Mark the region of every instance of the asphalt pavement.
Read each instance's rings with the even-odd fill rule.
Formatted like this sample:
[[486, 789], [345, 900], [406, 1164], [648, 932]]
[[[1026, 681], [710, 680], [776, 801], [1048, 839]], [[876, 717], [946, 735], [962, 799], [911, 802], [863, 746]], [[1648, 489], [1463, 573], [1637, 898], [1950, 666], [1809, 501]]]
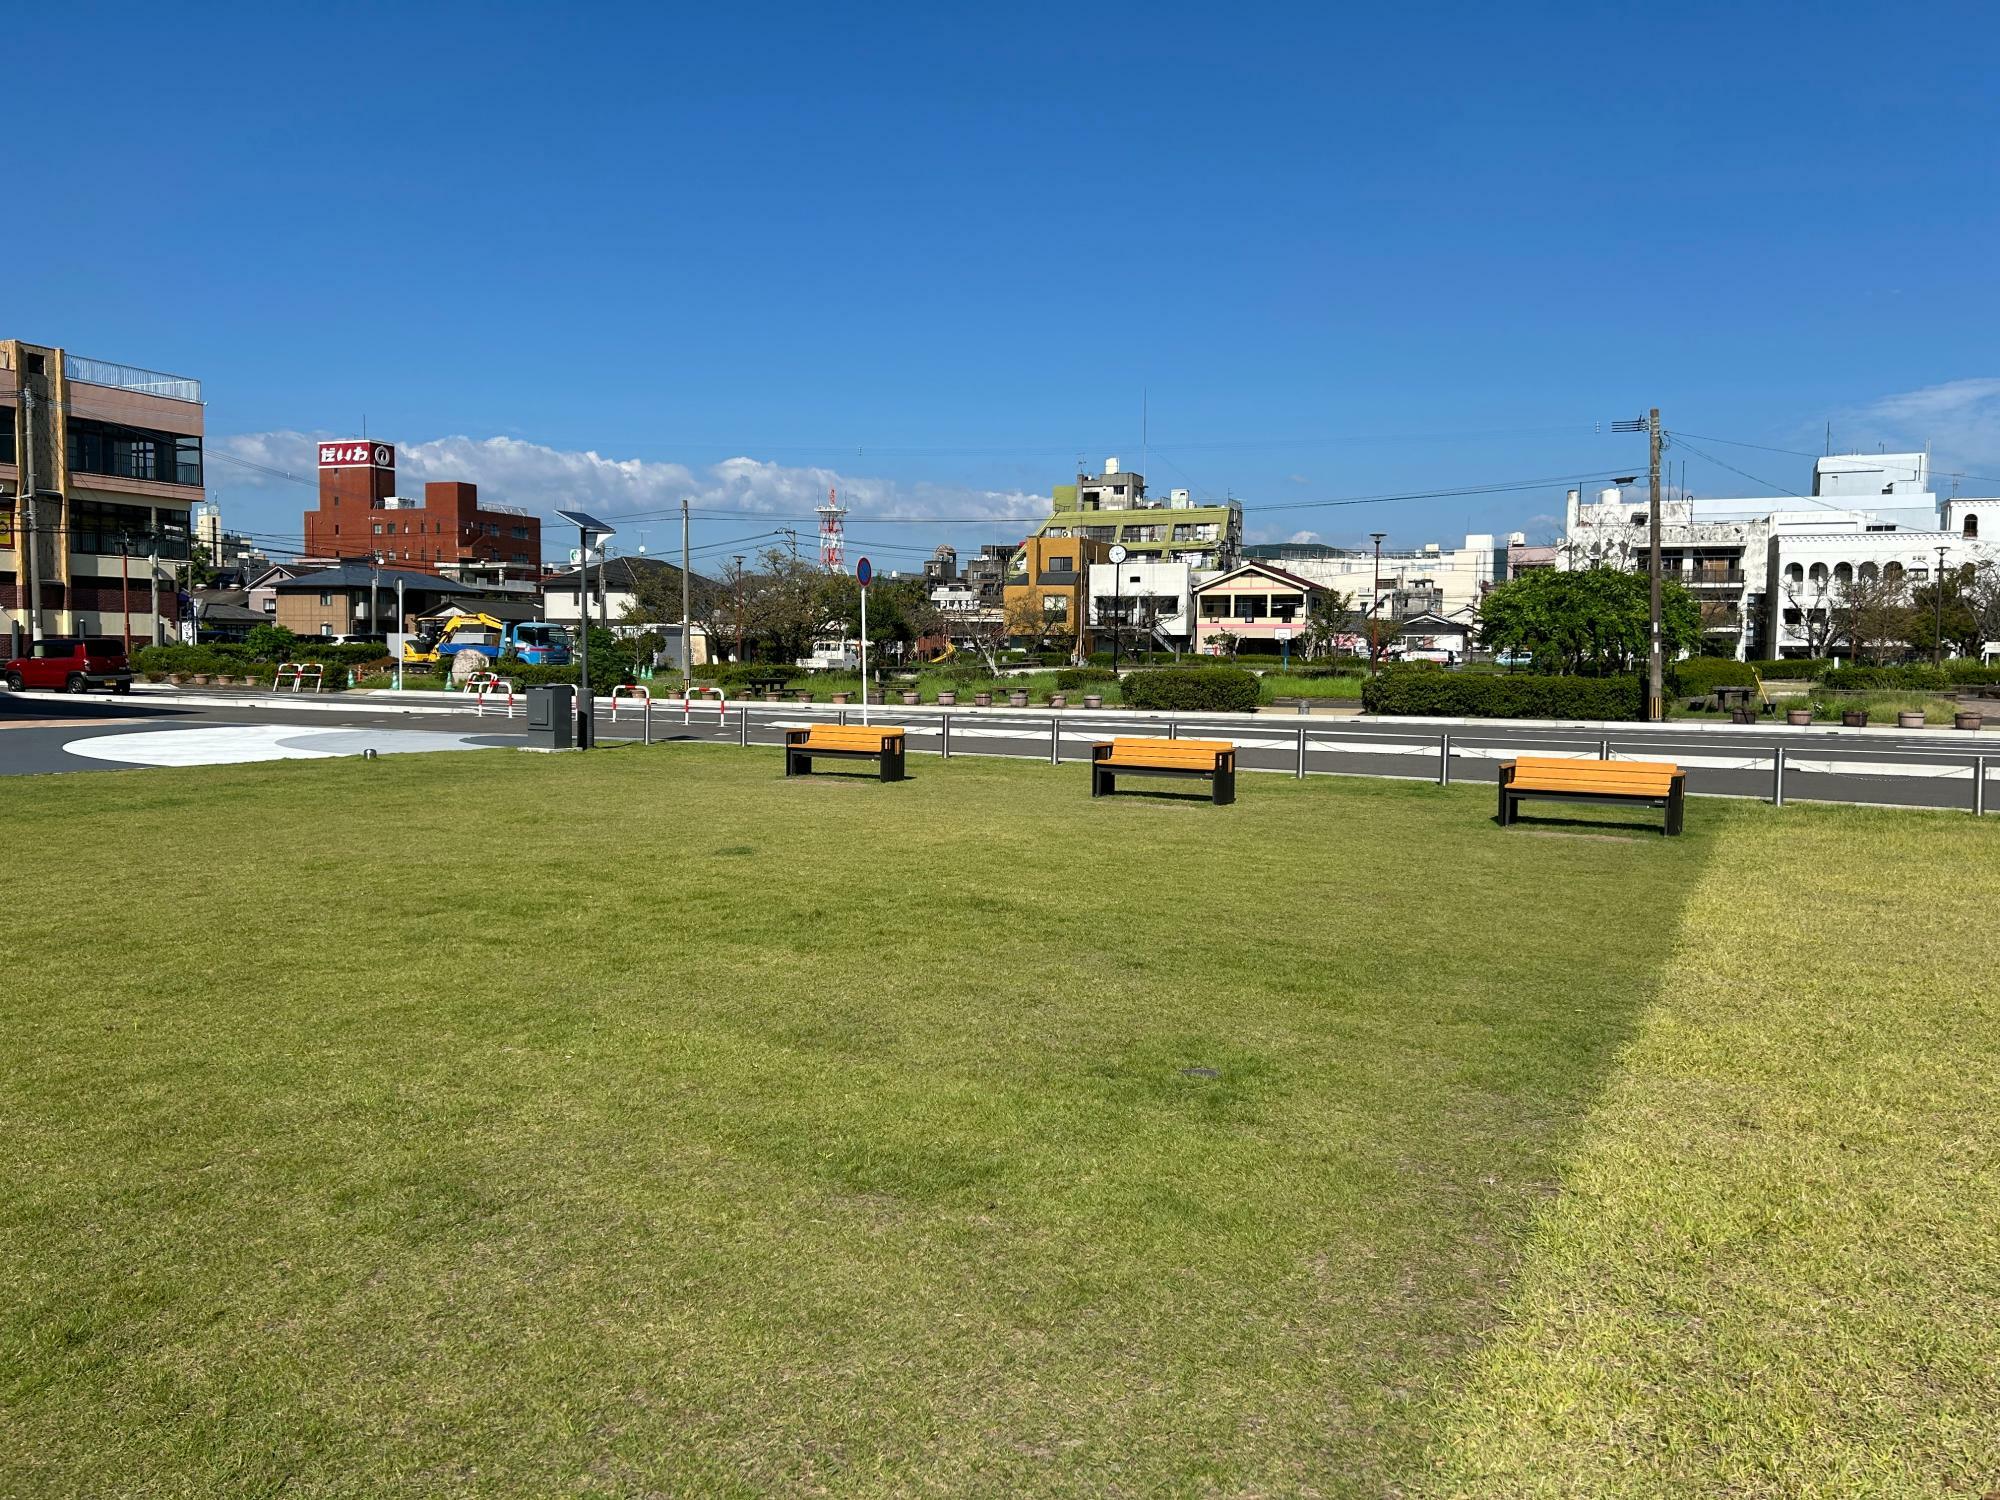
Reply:
[[[1331, 718], [1278, 711], [1246, 716], [1140, 714], [1130, 711], [909, 708], [897, 705], [868, 709], [871, 722], [904, 725], [912, 754], [995, 755], [1042, 760], [1087, 761], [1091, 743], [1123, 733], [1225, 739], [1237, 744], [1240, 770], [1289, 774], [1343, 774], [1492, 784], [1496, 762], [1522, 753], [1674, 760], [1687, 771], [1690, 794], [1784, 799], [1972, 809], [1975, 758], [1987, 757], [1987, 802], [2000, 812], [2000, 735], [1943, 730], [1917, 732], [1697, 724], [1577, 726]], [[0, 775], [361, 753], [517, 747], [529, 744], [523, 705], [471, 713], [462, 700], [351, 694], [308, 699], [224, 692], [211, 694], [138, 692], [122, 697], [0, 693]], [[785, 725], [839, 719], [862, 722], [860, 707], [732, 702], [721, 716], [713, 704], [654, 706], [649, 719], [597, 699], [598, 742], [692, 740], [776, 748]]]

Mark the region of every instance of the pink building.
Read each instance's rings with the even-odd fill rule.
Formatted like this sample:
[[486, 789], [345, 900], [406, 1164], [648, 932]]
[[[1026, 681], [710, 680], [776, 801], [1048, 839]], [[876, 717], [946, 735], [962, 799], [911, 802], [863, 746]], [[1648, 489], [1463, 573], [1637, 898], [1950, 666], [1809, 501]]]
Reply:
[[1201, 654], [1226, 654], [1226, 649], [1219, 639], [1225, 631], [1236, 638], [1238, 652], [1278, 655], [1287, 644], [1300, 641], [1305, 633], [1313, 598], [1326, 592], [1325, 588], [1270, 564], [1251, 561], [1219, 574], [1194, 588], [1194, 649]]

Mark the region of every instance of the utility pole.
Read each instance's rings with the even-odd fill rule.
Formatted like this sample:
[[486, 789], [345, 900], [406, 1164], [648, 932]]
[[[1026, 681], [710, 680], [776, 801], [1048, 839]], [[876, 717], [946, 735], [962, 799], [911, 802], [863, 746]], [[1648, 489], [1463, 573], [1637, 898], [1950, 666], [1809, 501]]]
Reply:
[[1368, 614], [1373, 623], [1368, 633], [1370, 664], [1370, 676], [1375, 675], [1378, 665], [1379, 649], [1381, 574], [1380, 567], [1382, 543], [1387, 533], [1377, 532], [1370, 534], [1374, 544], [1374, 560], [1373, 583]]
[[36, 464], [36, 395], [25, 372], [20, 385], [23, 407], [23, 501], [22, 546], [25, 563], [26, 600], [28, 609], [30, 651], [41, 642], [41, 597], [39, 573], [39, 536], [36, 514], [36, 494], [38, 483]]
[[[399, 574], [396, 583], [396, 633], [400, 636], [407, 633], [404, 622], [404, 578]], [[395, 665], [395, 683], [397, 691], [401, 691], [403, 687], [404, 659], [404, 649], [399, 641], [396, 652]]]
[[1659, 408], [1651, 408], [1648, 417], [1650, 459], [1649, 540], [1649, 663], [1647, 720], [1660, 723], [1664, 718], [1661, 553], [1661, 429]]
[[684, 493], [681, 503], [682, 558], [681, 577], [683, 681], [684, 701], [691, 687], [691, 603], [689, 573], [690, 562], [689, 501]]
[[379, 616], [379, 571], [381, 556], [379, 551], [371, 554], [371, 575], [370, 598], [369, 633], [373, 634], [378, 628]]
[[746, 559], [742, 554], [734, 555], [735, 572], [734, 591], [735, 658], [740, 663], [743, 659], [743, 565]]
[[156, 528], [149, 533], [148, 577], [149, 581], [149, 607], [152, 623], [153, 645], [165, 644], [162, 635], [159, 596], [159, 563]]
[[123, 640], [125, 652], [129, 656], [131, 652], [129, 546], [129, 535], [121, 531], [120, 538], [121, 562], [121, 605]]
[[1942, 636], [1942, 625], [1945, 579], [1945, 557], [1948, 549], [1944, 544], [1935, 547], [1938, 563], [1933, 583], [1936, 620], [1935, 624], [1933, 666], [1941, 666], [1943, 641]]

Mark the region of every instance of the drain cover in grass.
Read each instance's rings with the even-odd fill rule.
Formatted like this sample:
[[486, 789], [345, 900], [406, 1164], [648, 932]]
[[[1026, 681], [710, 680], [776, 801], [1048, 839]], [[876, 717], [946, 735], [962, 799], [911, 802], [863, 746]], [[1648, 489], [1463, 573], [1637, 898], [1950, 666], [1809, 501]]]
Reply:
[[1202, 1066], [1195, 1066], [1182, 1069], [1183, 1076], [1198, 1079], [1214, 1079], [1219, 1077], [1219, 1071], [1214, 1068]]

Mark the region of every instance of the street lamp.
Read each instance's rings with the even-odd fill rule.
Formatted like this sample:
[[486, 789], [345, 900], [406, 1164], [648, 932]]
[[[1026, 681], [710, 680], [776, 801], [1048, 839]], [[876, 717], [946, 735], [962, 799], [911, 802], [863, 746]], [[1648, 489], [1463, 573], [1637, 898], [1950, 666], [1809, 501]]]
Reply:
[[578, 527], [580, 540], [579, 563], [579, 607], [580, 629], [577, 709], [578, 719], [578, 748], [590, 748], [594, 723], [590, 718], [588, 660], [590, 562], [592, 542], [616, 535], [616, 529], [584, 512], [557, 509], [554, 513], [558, 519]]
[[1377, 672], [1379, 652], [1379, 611], [1381, 584], [1380, 563], [1382, 544], [1387, 534], [1379, 531], [1370, 534], [1374, 544], [1374, 561], [1373, 584], [1368, 613], [1375, 618], [1375, 628], [1369, 629], [1368, 636], [1371, 676]]
[[1943, 640], [1942, 635], [1942, 626], [1944, 595], [1946, 545], [1935, 546], [1938, 561], [1934, 579], [1935, 624], [1934, 645], [1934, 666], [1941, 666]]

